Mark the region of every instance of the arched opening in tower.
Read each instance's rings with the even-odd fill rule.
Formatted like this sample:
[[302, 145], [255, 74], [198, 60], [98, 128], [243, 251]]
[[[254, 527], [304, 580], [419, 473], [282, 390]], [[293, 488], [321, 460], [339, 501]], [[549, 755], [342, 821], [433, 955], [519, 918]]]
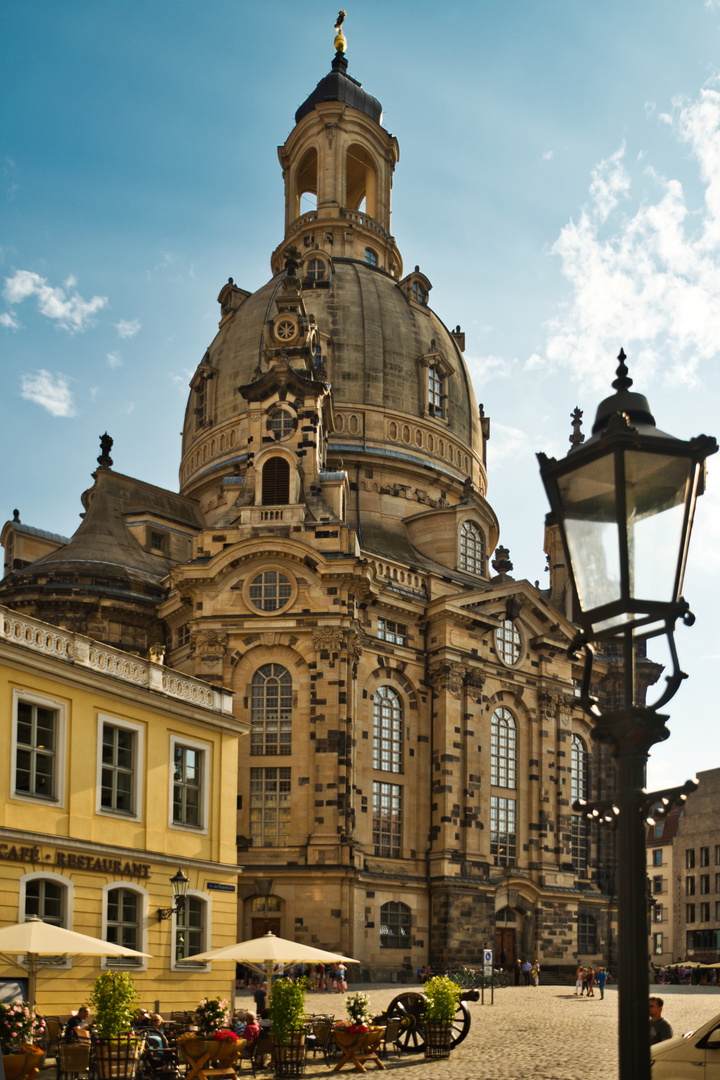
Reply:
[[262, 475], [262, 505], [285, 505], [289, 503], [289, 464], [286, 459], [278, 456], [273, 456], [264, 465]]
[[302, 158], [296, 174], [295, 183], [295, 195], [294, 218], [303, 214], [317, 209], [318, 156], [315, 148], [311, 147], [305, 153]]
[[346, 195], [345, 204], [348, 208], [356, 210], [364, 209], [366, 213], [372, 217], [377, 219], [377, 173], [375, 164], [366, 149], [358, 144], [352, 144], [348, 147], [346, 159]]

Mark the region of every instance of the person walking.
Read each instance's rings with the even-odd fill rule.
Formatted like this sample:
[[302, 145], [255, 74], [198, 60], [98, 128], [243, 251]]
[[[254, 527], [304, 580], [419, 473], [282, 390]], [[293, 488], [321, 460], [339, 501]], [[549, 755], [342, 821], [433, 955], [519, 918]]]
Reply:
[[579, 965], [576, 972], [575, 995], [578, 996], [582, 996], [583, 985], [583, 981], [584, 969], [582, 965]]
[[662, 998], [654, 996], [649, 998], [650, 1040], [650, 1045], [672, 1038], [673, 1033], [671, 1025], [662, 1017], [662, 1013], [664, 1002]]
[[537, 959], [533, 963], [531, 970], [531, 976], [535, 987], [539, 987], [539, 976], [541, 968]]
[[597, 983], [599, 988], [601, 1000], [604, 999], [604, 991], [605, 985], [608, 979], [608, 974], [602, 966], [597, 973]]
[[532, 966], [529, 960], [527, 960], [523, 963], [522, 968], [524, 979], [524, 986], [530, 986], [530, 982]]
[[590, 965], [587, 970], [587, 997], [594, 996], [594, 989], [595, 973], [593, 968]]

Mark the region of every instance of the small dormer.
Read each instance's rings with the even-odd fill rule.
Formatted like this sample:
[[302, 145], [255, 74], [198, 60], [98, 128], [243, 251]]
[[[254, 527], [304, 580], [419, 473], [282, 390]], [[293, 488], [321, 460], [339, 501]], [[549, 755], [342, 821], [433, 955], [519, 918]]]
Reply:
[[195, 421], [193, 426], [196, 433], [213, 424], [215, 380], [217, 373], [216, 369], [210, 362], [209, 353], [207, 350], [190, 383], [190, 387], [193, 392], [192, 401]]
[[333, 273], [333, 266], [332, 259], [328, 253], [316, 247], [308, 252], [304, 253], [300, 270], [303, 285], [303, 289], [327, 288], [331, 284]]
[[217, 299], [221, 307], [221, 317], [219, 323], [220, 328], [232, 317], [234, 313], [240, 306], [252, 293], [241, 289], [235, 285], [231, 276], [223, 287]]
[[413, 272], [408, 275], [399, 283], [399, 287], [404, 291], [412, 303], [422, 308], [427, 308], [429, 300], [429, 295], [432, 285], [428, 278], [420, 272], [419, 267], [416, 265]]
[[[264, 360], [269, 367], [284, 358], [297, 369], [313, 369], [317, 349], [318, 337], [314, 316], [307, 312], [302, 293], [301, 264], [296, 249], [291, 249], [286, 262], [286, 274], [275, 297], [275, 312], [269, 315], [264, 328]], [[323, 261], [319, 256], [315, 261], [318, 273], [322, 268], [319, 264]]]
[[448, 383], [454, 372], [453, 366], [444, 353], [436, 348], [436, 342], [434, 338], [431, 342], [431, 350], [419, 357], [417, 361], [421, 373], [420, 384], [421, 397], [420, 408], [421, 415], [433, 418], [448, 423], [450, 396], [448, 392]]

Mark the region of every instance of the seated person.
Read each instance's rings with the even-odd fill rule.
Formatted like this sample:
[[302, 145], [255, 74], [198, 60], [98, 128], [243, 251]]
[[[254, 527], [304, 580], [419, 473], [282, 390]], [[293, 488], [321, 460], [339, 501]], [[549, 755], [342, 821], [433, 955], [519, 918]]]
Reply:
[[256, 1018], [256, 1014], [249, 1009], [245, 1014], [245, 1025], [243, 1033], [243, 1037], [246, 1041], [244, 1052], [252, 1051], [261, 1034], [260, 1028]]
[[247, 1021], [247, 1014], [243, 1011], [239, 1011], [232, 1021], [231, 1027], [236, 1035], [243, 1037], [244, 1031]]
[[86, 1006], [81, 1006], [76, 1013], [70, 1017], [66, 1025], [64, 1033], [64, 1042], [71, 1043], [89, 1039], [89, 1034], [86, 1028], [89, 1015], [89, 1011]]

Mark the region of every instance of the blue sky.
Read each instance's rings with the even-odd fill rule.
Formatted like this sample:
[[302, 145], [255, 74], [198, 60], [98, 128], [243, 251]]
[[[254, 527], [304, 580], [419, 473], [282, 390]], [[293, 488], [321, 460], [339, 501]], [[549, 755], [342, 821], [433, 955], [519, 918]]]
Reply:
[[[720, 0], [544, 0], [445, 0], [356, 0], [345, 20], [349, 71], [383, 102], [385, 123], [401, 144], [393, 191], [393, 229], [407, 269], [418, 264], [434, 285], [429, 302], [448, 325], [462, 325], [475, 391], [491, 420], [489, 493], [518, 576], [546, 583], [542, 544], [545, 503], [534, 451], [564, 455], [573, 406], [583, 407], [589, 429], [598, 401], [609, 392], [619, 346], [625, 346], [636, 389], [647, 394], [660, 427], [680, 437], [718, 433], [720, 310]], [[176, 489], [181, 429], [189, 378], [218, 327], [217, 293], [229, 276], [251, 291], [270, 278], [269, 255], [282, 238], [284, 197], [276, 148], [290, 133], [296, 108], [330, 67], [337, 5], [239, 0], [125, 0], [121, 3], [4, 0], [0, 13], [3, 116], [0, 122], [0, 413], [6, 464], [0, 484], [0, 522], [18, 506], [23, 522], [69, 535], [79, 525], [80, 493], [89, 486], [103, 430], [113, 435], [115, 469]], [[681, 660], [690, 677], [669, 707], [671, 739], [653, 751], [649, 779], [654, 788], [720, 765], [716, 694], [720, 638], [716, 614], [720, 568], [720, 468], [714, 459], [698, 513], [685, 592], [698, 621], [677, 635]]]

